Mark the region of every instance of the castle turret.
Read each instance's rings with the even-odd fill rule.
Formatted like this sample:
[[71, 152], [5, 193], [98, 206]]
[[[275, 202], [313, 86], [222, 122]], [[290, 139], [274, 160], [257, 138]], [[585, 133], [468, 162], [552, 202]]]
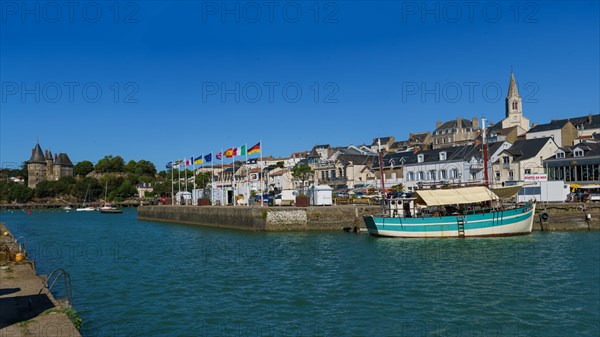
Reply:
[[32, 150], [32, 155], [27, 163], [28, 175], [28, 187], [33, 188], [40, 182], [46, 180], [47, 176], [47, 170], [46, 159], [42, 150], [38, 142]]

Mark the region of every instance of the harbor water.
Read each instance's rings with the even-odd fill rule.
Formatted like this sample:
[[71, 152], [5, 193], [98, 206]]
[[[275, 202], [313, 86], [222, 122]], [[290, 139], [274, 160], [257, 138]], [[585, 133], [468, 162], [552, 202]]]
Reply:
[[[48, 275], [54, 268], [62, 268], [71, 274], [74, 305], [83, 321], [82, 335], [89, 336], [594, 336], [600, 335], [600, 232], [538, 232], [524, 236], [496, 238], [452, 239], [390, 239], [341, 232], [272, 233], [229, 230], [136, 220], [136, 210], [130, 209], [121, 214], [51, 210], [0, 212], [0, 219], [20, 241], [25, 241], [29, 258], [35, 260], [38, 273]], [[65, 294], [58, 281], [53, 293], [60, 298]]]

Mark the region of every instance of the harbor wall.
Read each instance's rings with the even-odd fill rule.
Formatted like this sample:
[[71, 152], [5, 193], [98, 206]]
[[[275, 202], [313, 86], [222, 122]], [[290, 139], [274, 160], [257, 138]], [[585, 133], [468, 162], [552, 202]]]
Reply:
[[[206, 226], [257, 231], [301, 231], [324, 230], [340, 230], [344, 228], [365, 227], [362, 219], [363, 215], [378, 215], [381, 211], [380, 206], [353, 205], [310, 207], [242, 207], [220, 206], [181, 206], [161, 205], [159, 206], [143, 206], [138, 208], [138, 219], [145, 220], [182, 223]], [[533, 227], [533, 231], [559, 231], [600, 230], [600, 204], [566, 204], [544, 205], [538, 204]], [[548, 214], [548, 219], [540, 223], [540, 216], [543, 212]], [[586, 214], [591, 214], [591, 220], [586, 221]]]
[[138, 208], [138, 220], [148, 220], [183, 223], [215, 227], [239, 229], [255, 231], [299, 231], [322, 230], [339, 230], [345, 227], [364, 226], [362, 218], [365, 215], [373, 215], [380, 214], [381, 210], [380, 206], [343, 206], [321, 207], [255, 207], [199, 206], [180, 206], [162, 205], [160, 206], [144, 206]]

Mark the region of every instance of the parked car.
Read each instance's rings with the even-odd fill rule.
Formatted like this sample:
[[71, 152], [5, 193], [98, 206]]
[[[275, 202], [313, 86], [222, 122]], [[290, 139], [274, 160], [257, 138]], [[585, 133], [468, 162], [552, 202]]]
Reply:
[[[273, 196], [269, 194], [265, 194], [262, 196], [263, 202], [264, 203], [268, 203], [269, 198], [270, 199], [273, 199]], [[261, 201], [261, 194], [258, 194], [254, 196], [254, 199], [256, 203], [260, 203]]]

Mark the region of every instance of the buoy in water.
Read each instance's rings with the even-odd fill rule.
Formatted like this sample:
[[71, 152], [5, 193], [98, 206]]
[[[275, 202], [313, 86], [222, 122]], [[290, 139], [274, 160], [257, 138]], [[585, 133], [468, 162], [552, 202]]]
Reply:
[[15, 261], [17, 262], [21, 262], [25, 260], [25, 256], [21, 253], [17, 253], [15, 256]]
[[31, 213], [30, 209], [29, 211], [28, 209], [27, 214], [30, 215]]

